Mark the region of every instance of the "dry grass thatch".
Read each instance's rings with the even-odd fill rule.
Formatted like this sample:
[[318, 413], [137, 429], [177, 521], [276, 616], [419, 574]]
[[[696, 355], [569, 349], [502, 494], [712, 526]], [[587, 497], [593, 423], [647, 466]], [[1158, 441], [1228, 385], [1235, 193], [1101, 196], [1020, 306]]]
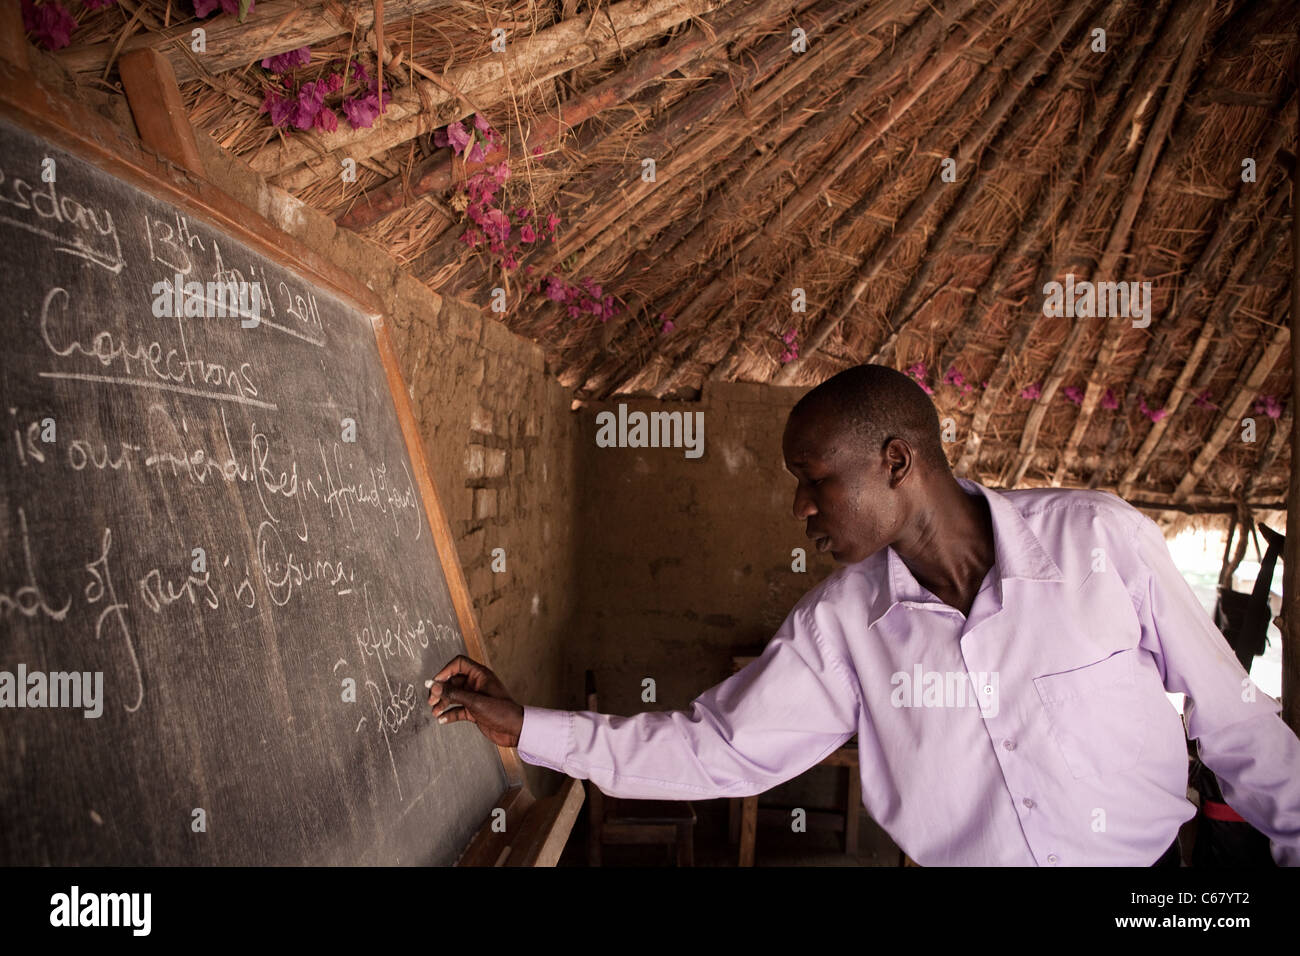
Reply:
[[[956, 424], [955, 471], [991, 483], [1109, 487], [1130, 498], [1194, 506], [1281, 501], [1286, 491], [1291, 416], [1287, 287], [1290, 257], [1287, 164], [1296, 152], [1292, 85], [1300, 13], [1290, 0], [813, 0], [646, 0], [606, 4], [388, 0], [383, 37], [393, 101], [374, 128], [327, 133], [274, 128], [261, 104], [276, 81], [259, 60], [310, 43], [313, 61], [296, 72], [298, 82], [352, 56], [376, 72], [375, 4], [259, 2], [244, 25], [222, 16], [204, 23], [224, 43], [222, 56], [192, 56], [183, 43], [197, 22], [185, 0], [128, 0], [87, 16], [62, 60], [85, 84], [112, 85], [114, 52], [148, 42], [172, 57], [193, 124], [299, 197], [380, 243], [437, 290], [487, 307], [493, 287], [507, 289], [509, 327], [543, 344], [551, 371], [581, 399], [626, 394], [691, 396], [707, 379], [810, 384], [865, 360], [913, 370]], [[1150, 325], [1135, 328], [1128, 318], [1045, 319], [1042, 287], [1069, 272], [1081, 279], [1151, 282]], [[511, 217], [518, 267], [467, 243], [466, 179], [506, 161], [510, 174], [494, 202]], [[489, 166], [457, 158], [431, 134], [478, 113], [505, 139]], [[554, 239], [520, 242], [519, 207], [560, 219]], [[549, 275], [586, 290], [567, 303], [547, 298]], [[1240, 440], [1244, 414], [1258, 422], [1254, 443]], [[344, 159], [357, 162], [356, 182], [339, 177]], [[492, 29], [505, 30], [506, 53], [492, 50]], [[617, 310], [611, 318], [592, 306], [608, 294]], [[807, 34], [807, 50], [791, 49], [796, 27]], [[1254, 160], [1256, 181], [1242, 182], [1244, 159]], [[1094, 50], [1096, 29], [1105, 29], [1106, 51]]]

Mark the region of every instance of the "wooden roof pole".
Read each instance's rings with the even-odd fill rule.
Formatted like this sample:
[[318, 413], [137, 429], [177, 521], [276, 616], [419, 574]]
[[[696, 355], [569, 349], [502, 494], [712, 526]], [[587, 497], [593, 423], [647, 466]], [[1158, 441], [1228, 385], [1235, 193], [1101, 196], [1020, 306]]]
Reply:
[[394, 91], [382, 129], [339, 128], [330, 133], [304, 131], [285, 142], [272, 144], [250, 159], [251, 167], [291, 193], [325, 176], [337, 176], [343, 158], [366, 159], [474, 112], [470, 102], [489, 104], [501, 98], [506, 86], [506, 71], [516, 78], [514, 93], [519, 96], [565, 72], [617, 53], [621, 45], [639, 45], [690, 19], [704, 15], [722, 5], [723, 0], [623, 0], [606, 8], [606, 16], [592, 18], [583, 14], [507, 44], [507, 53], [482, 56], [447, 71], [439, 83], [419, 79], [410, 87]]
[[1294, 416], [1294, 394], [1285, 400], [1283, 410], [1264, 450], [1256, 463], [1243, 487], [1242, 496], [1244, 500], [1249, 500], [1255, 493], [1259, 483], [1263, 476], [1268, 473], [1290, 437], [1293, 425], [1292, 420]]
[[[1058, 275], [1065, 262], [1075, 261], [1080, 277], [1111, 271], [1126, 249], [1134, 217], [1145, 196], [1150, 174], [1140, 176], [1144, 163], [1152, 163], [1163, 147], [1163, 137], [1153, 138], [1148, 128], [1133, 176], [1122, 194], [1121, 206], [1109, 234], [1100, 262], [1069, 260], [1066, 254], [1073, 248], [1093, 201], [1102, 189], [1101, 176], [1096, 176], [1084, 186], [1082, 198], [1077, 202], [1065, 239], [1056, 245], [1057, 255], [1046, 255], [1030, 289], [1030, 298], [1025, 308], [1026, 318], [1032, 320], [1031, 330], [1041, 328], [1042, 317], [1039, 296], [1045, 283]], [[1074, 358], [1074, 352], [1091, 328], [1086, 321], [1072, 322], [1041, 385], [1040, 394], [1032, 403], [1023, 427], [1018, 451], [1001, 472], [1004, 486], [1016, 487], [1034, 460], [1040, 430], [1052, 400]], [[1148, 63], [1134, 86], [1130, 109], [1122, 124], [1137, 123], [1175, 65], [1172, 49], [1183, 39], [1179, 64], [1187, 53], [1185, 39], [1198, 13], [1211, 11], [1202, 4], [1181, 3], [1173, 10], [1163, 26], [1152, 63]], [[1100, 167], [1104, 170], [1121, 155], [1128, 137], [1111, 138]], [[1164, 96], [1158, 114], [1170, 104], [1170, 99]]]
[[[1085, 335], [1090, 334], [1089, 323], [1076, 323], [1071, 328], [1037, 400], [1031, 410], [1022, 436], [1021, 449], [1013, 465], [1004, 472], [1004, 477], [1010, 477], [1012, 486], [1022, 478], [1032, 459], [1040, 427], [1047, 412], [1047, 406], [1071, 365], [1076, 346]], [[1260, 5], [1239, 5], [1228, 20], [1220, 26], [1216, 39], [1225, 43], [1233, 40], [1234, 34], [1255, 21], [1251, 18], [1257, 15]], [[1124, 253], [1124, 244], [1114, 251], [1108, 241], [1106, 255], [1114, 256], [1109, 263], [1102, 261], [1092, 272], [1108, 274]], [[1082, 406], [1091, 413], [1100, 398], [1100, 390], [1090, 376], [1090, 388]], [[1076, 450], [1087, 422], [1081, 419], [1076, 421], [1071, 438]], [[1058, 469], [1053, 478], [1054, 486], [1062, 482], [1065, 455], [1058, 459]], [[1173, 31], [1175, 36], [1184, 36], [1189, 26], [1185, 23]], [[1207, 76], [1203, 72], [1197, 86], [1203, 85]], [[1075, 236], [1073, 231], [1066, 248], [1073, 244]], [[1102, 368], [1102, 363], [1095, 363], [1093, 369]], [[1203, 8], [1207, 17], [1212, 11], [1208, 8]], [[1126, 243], [1127, 235], [1119, 237]], [[1088, 395], [1092, 395], [1090, 407]], [[1117, 235], [1112, 230], [1112, 239]], [[1162, 103], [1168, 101], [1167, 94]]]
[[[1294, 732], [1300, 735], [1300, 469], [1295, 468], [1297, 451], [1300, 447], [1300, 415], [1293, 415], [1291, 429], [1291, 460], [1287, 510], [1287, 533], [1283, 557], [1282, 644], [1283, 673], [1282, 688], [1283, 718]], [[1292, 268], [1290, 292], [1290, 321], [1293, 326], [1300, 314], [1300, 202], [1300, 155], [1291, 171], [1291, 237]], [[1291, 386], [1293, 399], [1300, 384], [1300, 336], [1291, 335]], [[1300, 88], [1300, 60], [1292, 64], [1290, 79], [1294, 87]], [[1297, 98], [1296, 132], [1300, 137], [1300, 98]]]
[[[775, 278], [764, 286], [759, 298], [765, 301], [774, 289], [781, 290], [789, 287], [792, 275], [800, 275], [822, 255], [814, 241], [823, 232], [837, 233], [851, 228], [869, 214], [877, 199], [895, 185], [895, 178], [885, 171], [855, 202], [832, 219], [820, 220], [797, 259], [792, 259]], [[921, 155], [952, 150], [950, 127], [968, 119], [976, 102], [997, 79], [991, 63], [968, 83], [963, 91], [933, 128], [930, 137], [916, 150]], [[770, 317], [760, 309], [754, 309], [755, 314], [747, 320], [742, 319], [737, 333], [709, 376], [715, 380], [728, 374], [732, 360], [767, 334], [765, 327], [770, 324]], [[707, 335], [699, 335], [690, 348], [679, 351], [668, 374], [654, 389], [654, 394], [661, 396], [677, 387], [688, 371], [699, 361], [706, 346]], [[1012, 47], [1009, 43], [998, 55], [998, 59], [1020, 60], [1022, 51], [1016, 50], [1016, 56], [1008, 56]], [[980, 131], [978, 122], [958, 143], [959, 148]], [[706, 328], [712, 328], [727, 311], [723, 310], [707, 320]]]
[[1273, 312], [1278, 326], [1268, 338], [1256, 343], [1240, 372], [1229, 401], [1224, 407], [1220, 419], [1171, 495], [1173, 501], [1182, 501], [1192, 492], [1231, 436], [1239, 432], [1242, 418], [1287, 348], [1290, 331], [1286, 323], [1289, 302], [1287, 296], [1282, 296]]
[[[1216, 226], [1210, 238], [1202, 248], [1195, 263], [1163, 312], [1164, 320], [1159, 323], [1153, 341], [1149, 343], [1142, 361], [1130, 379], [1121, 403], [1122, 408], [1132, 408], [1142, 390], [1161, 379], [1179, 329], [1187, 324], [1183, 316], [1191, 310], [1195, 299], [1200, 298], [1211, 273], [1230, 243], [1229, 238], [1241, 223], [1241, 213], [1249, 198], [1254, 203], [1256, 190], [1242, 188], [1247, 185], [1237, 177], [1238, 181], [1232, 195], [1216, 217]], [[1114, 460], [1129, 432], [1127, 414], [1118, 414], [1113, 417], [1111, 433], [1101, 459], [1103, 463]], [[1267, 139], [1258, 159], [1260, 167], [1267, 169], [1281, 144], [1286, 126], [1278, 123]], [[1088, 488], [1098, 488], [1112, 467], [1104, 464], [1093, 471], [1088, 483]], [[1284, 90], [1279, 106], [1284, 106], [1286, 94]], [[1263, 205], [1267, 200], [1260, 199], [1258, 204]]]
[[[944, 249], [962, 221], [966, 211], [977, 203], [984, 191], [993, 181], [993, 171], [1003, 168], [1008, 148], [1013, 148], [1023, 131], [1054, 103], [1067, 82], [1074, 78], [1090, 52], [1087, 45], [1079, 44], [1071, 55], [1052, 70], [1046, 83], [1034, 90], [1029, 107], [1017, 112], [1002, 130], [988, 151], [995, 159], [986, 167], [982, 162], [962, 195], [944, 216], [939, 229], [931, 233], [918, 267], [897, 299], [890, 307], [892, 330], [868, 359], [869, 364], [892, 363], [897, 340], [940, 289], [934, 290], [923, 302], [919, 301], [937, 261], [936, 251]], [[1111, 29], [1126, 5], [1126, 0], [1112, 0], [1111, 6], [1099, 18], [1107, 29]], [[994, 255], [995, 260], [1015, 243], [1016, 237], [1021, 235], [1022, 220]], [[1036, 204], [1050, 186], [1040, 185], [1030, 203]], [[948, 369], [941, 359], [937, 369], [942, 374]], [[1014, 258], [1025, 254], [1022, 247]]]
[[[653, 246], [643, 238], [628, 237], [637, 247], [618, 273], [607, 282], [607, 286], [626, 290], [622, 310], [600, 329], [597, 346], [563, 371], [559, 377], [581, 394], [585, 385], [622, 350], [629, 324], [636, 326], [649, 305], [640, 290], [662, 261], [678, 261], [678, 254], [699, 231], [702, 224], [716, 222], [708, 212], [740, 182], [767, 167], [755, 165], [752, 149], [737, 149], [710, 169], [713, 179], [700, 185], [702, 212], [697, 216], [679, 217], [665, 228], [638, 223], [642, 237], [653, 236]], [[768, 145], [768, 154], [776, 155], [822, 106], [820, 93], [812, 83], [793, 105], [783, 104], [764, 126], [755, 130], [751, 140]], [[682, 303], [692, 301], [693, 286], [682, 284], [665, 300], [655, 301], [655, 312], [664, 312], [679, 319]], [[870, 51], [865, 62], [852, 60], [853, 50], [864, 45], [849, 33], [837, 36], [826, 45], [826, 50], [843, 45], [843, 53], [849, 63], [870, 62]], [[544, 321], [552, 310], [544, 307], [539, 316]], [[748, 240], [743, 238], [738, 245], [743, 246]]]
[[[899, 96], [891, 99], [886, 107], [869, 118], [858, 135], [848, 139], [802, 184], [781, 205], [781, 220], [797, 219], [821, 198], [822, 192], [837, 179], [892, 127], [947, 69], [988, 27], [991, 19], [997, 19], [1014, 0], [1005, 0], [990, 19], [967, 26], [963, 33], [948, 36], [920, 72], [910, 79]], [[739, 263], [732, 254], [700, 294], [698, 301], [710, 294], [715, 299], [729, 287], [729, 277], [733, 271], [746, 269], [757, 259], [762, 247], [746, 241]], [[641, 366], [634, 362], [629, 366], [627, 362], [609, 381], [602, 394], [610, 394], [640, 374]], [[966, 16], [974, 5], [970, 0], [958, 0], [956, 11], [947, 11], [944, 16]], [[694, 315], [682, 314], [678, 325], [694, 324]], [[761, 228], [749, 233], [749, 240], [765, 233]], [[901, 58], [896, 54], [891, 63]]]
[[[1244, 296], [1242, 291], [1233, 291], [1239, 280], [1242, 285], [1251, 286], [1265, 271], [1282, 239], [1282, 233], [1279, 229], [1270, 236], [1254, 233], [1250, 239], [1249, 251], [1239, 255], [1202, 324], [1192, 349], [1184, 361], [1178, 376], [1165, 401], [1169, 414], [1152, 425], [1120, 481], [1117, 491], [1120, 497], [1127, 498], [1133, 491], [1139, 479], [1156, 454], [1171, 425], [1180, 418], [1195, 394], [1207, 387], [1219, 365], [1220, 358], [1229, 343], [1228, 331], [1237, 308]], [[1286, 192], [1284, 187], [1271, 200], [1263, 215], [1265, 222], [1274, 211], [1279, 211]], [[1212, 341], [1216, 343], [1207, 361], [1202, 361]], [[1192, 380], [1203, 366], [1199, 379]], [[1244, 268], [1253, 259], [1250, 269]]]
[[[887, 240], [862, 261], [854, 273], [851, 287], [844, 292], [801, 343], [800, 357], [786, 364], [773, 379], [774, 384], [791, 384], [805, 359], [820, 348], [853, 310], [868, 286], [909, 235], [948, 190], [949, 185], [936, 176], [922, 194], [911, 202]], [[1058, 21], [1056, 30], [1034, 55], [1026, 59], [1013, 72], [1006, 85], [958, 147], [956, 157], [958, 169], [965, 170], [981, 152], [1014, 105], [1019, 101], [1034, 78], [1044, 67], [1048, 59], [1066, 40], [1091, 11], [1092, 3], [1075, 3]], [[973, 177], [968, 174], [961, 188], [965, 190]]]
[[[624, 68], [562, 103], [556, 115], [544, 115], [530, 130], [522, 149], [529, 151], [572, 129], [601, 112], [625, 102], [666, 75], [718, 49], [744, 30], [752, 31], [756, 25], [789, 8], [789, 0], [763, 0], [759, 5], [720, 17], [716, 14], [690, 26], [689, 30], [661, 47], [650, 47], [637, 52]], [[358, 231], [405, 207], [417, 196], [450, 188], [453, 182], [450, 152], [441, 151], [414, 167], [408, 175], [396, 177], [368, 191], [366, 197], [336, 219], [339, 224]], [[817, 8], [800, 14], [799, 23], [822, 25], [838, 12], [842, 18], [851, 7], [839, 2], [819, 19]], [[719, 12], [731, 11], [732, 4]]]
[[[870, 21], [868, 13], [862, 13], [839, 28], [808, 55], [791, 60], [788, 38], [779, 33], [762, 41], [728, 82], [710, 84], [693, 90], [658, 117], [651, 128], [637, 139], [641, 155], [671, 156], [660, 162], [677, 164], [694, 151], [717, 151], [719, 160], [745, 144], [741, 137], [721, 135], [710, 123], [720, 118], [739, 118], [742, 112], [735, 100], [739, 92], [753, 90], [747, 108], [759, 114], [791, 88], [804, 86], [820, 66], [838, 62], [828, 55], [832, 47], [849, 57], [861, 42], [853, 27]], [[604, 225], [626, 215], [630, 204], [651, 198], [658, 186], [672, 179], [667, 166], [654, 184], [641, 183], [637, 175], [630, 186], [628, 166], [611, 164], [582, 175], [572, 174], [560, 189], [569, 194], [588, 198], [565, 208], [565, 221], [582, 223], [582, 230], [564, 229], [558, 244], [540, 245], [520, 259], [520, 267], [543, 268], [574, 253], [584, 257], [618, 237], [600, 235]], [[433, 285], [452, 292], [481, 286], [487, 271], [474, 259], [461, 268], [457, 238], [447, 234], [418, 257], [414, 270]], [[845, 9], [839, 0], [826, 0], [809, 10], [810, 23], [834, 23], [834, 13]], [[887, 16], [889, 9], [911, 0], [894, 0], [891, 4], [869, 10], [870, 17]], [[543, 322], [556, 310], [544, 307], [537, 319]], [[803, 100], [811, 104], [815, 99], [806, 93]], [[585, 248], [594, 236], [592, 249]]]
[[[169, 28], [137, 34], [122, 43], [121, 55], [139, 49], [152, 49], [167, 57], [179, 83], [246, 67], [251, 62], [311, 45], [357, 30], [363, 33], [374, 25], [371, 5], [330, 2], [306, 6], [296, 0], [264, 0], [255, 5], [242, 24], [233, 16], [218, 16], [202, 21], [189, 20]], [[116, 41], [110, 41], [67, 49], [53, 54], [70, 73], [102, 74], [114, 54]], [[383, 16], [385, 22], [404, 21], [448, 5], [447, 0], [388, 0]], [[191, 31], [200, 24], [206, 33], [208, 50], [201, 59], [190, 53]]]
[[[1168, 67], [1169, 50], [1178, 34], [1172, 27], [1181, 23], [1195, 6], [1187, 1], [1163, 18], [1154, 16], [1147, 20], [1141, 37], [1129, 50], [1118, 71], [1112, 71], [1106, 82], [1123, 78], [1113, 112], [1101, 122], [1084, 124], [1085, 135], [1069, 174], [1058, 181], [1054, 189], [1027, 222], [1034, 228], [1020, 229], [1019, 247], [1026, 250], [1038, 231], [1049, 229], [1057, 214], [1057, 203], [1063, 208], [1074, 207], [1069, 221], [1078, 222], [1087, 212], [1088, 189], [1080, 200], [1075, 180], [1092, 150], [1102, 143], [1101, 151], [1091, 160], [1085, 182], [1098, 182], [1115, 157], [1122, 131], [1140, 110], [1143, 97], [1136, 94], [1124, 96], [1136, 71], [1135, 89], [1144, 90], [1160, 85]], [[962, 448], [953, 467], [954, 474], [963, 478], [974, 471], [982, 448], [982, 436], [995, 409], [1005, 401], [1004, 394], [1025, 343], [1042, 321], [1041, 308], [1030, 305], [1016, 307], [1020, 313], [988, 379], [989, 385], [980, 393]], [[1002, 291], [1018, 263], [1016, 257], [1003, 255], [965, 315], [984, 317], [994, 305], [994, 296]], [[1037, 277], [1056, 272], [1050, 243], [1043, 251]], [[945, 348], [945, 364], [956, 359], [958, 352]], [[1028, 421], [1031, 425], [1037, 407], [1030, 409]], [[1026, 448], [1027, 436], [1022, 433], [1021, 452]], [[1004, 473], [1001, 484], [1012, 488]]]
[[[780, 153], [782, 159], [797, 162], [803, 155], [837, 134], [837, 130], [854, 111], [873, 102], [883, 89], [893, 88], [911, 56], [937, 40], [944, 21], [932, 7], [913, 20], [896, 41], [887, 59], [853, 84], [845, 98], [833, 109], [823, 109], [818, 117], [805, 125], [802, 115], [783, 117], [781, 127], [798, 130], [774, 145], [773, 153]], [[690, 261], [701, 258], [717, 239], [717, 223], [741, 197], [762, 192], [778, 180], [785, 165], [768, 161], [750, 175], [733, 177], [721, 183], [699, 211], [689, 232], [675, 246], [655, 258], [641, 256], [648, 267], [635, 274], [642, 275], [656, 262], [661, 269], [669, 260]], [[639, 311], [631, 307], [614, 320], [600, 352], [587, 363], [580, 380], [584, 385], [597, 376], [599, 367], [618, 352], [627, 321]], [[690, 288], [690, 304], [676, 317], [690, 325], [700, 313], [702, 302], [714, 300], [726, 291], [727, 283], [717, 278], [727, 263], [718, 261], [701, 289]], [[870, 8], [838, 31], [861, 36], [902, 16], [896, 8], [912, 5], [895, 2]], [[728, 250], [742, 249], [763, 233], [761, 229], [744, 234]], [[617, 379], [627, 370], [624, 364], [614, 375], [604, 375], [589, 393], [596, 394], [610, 378]], [[804, 98], [809, 102], [813, 100], [812, 91]], [[849, 121], [861, 125], [855, 118]]]
[[[1158, 113], [1149, 130], [1114, 230], [1094, 274], [1109, 278], [1128, 247], [1134, 222], [1147, 196], [1147, 189], [1158, 160], [1165, 149], [1165, 138], [1183, 106], [1205, 35], [1213, 8], [1206, 5], [1190, 31]], [[1060, 486], [1065, 473], [1073, 467], [1075, 456], [1101, 399], [1102, 379], [1109, 372], [1125, 326], [1131, 326], [1133, 320], [1127, 316], [1112, 316], [1106, 323], [1097, 360], [1092, 365], [1079, 414], [1057, 461], [1057, 469], [1052, 478], [1052, 486]], [[1056, 392], [1070, 364], [1062, 363], [1044, 383], [1043, 393]]]
[[[981, 282], [943, 346], [937, 368], [945, 371], [959, 359], [969, 337], [994, 310], [997, 299], [1025, 268], [1024, 259], [1040, 276], [1053, 269], [1050, 251], [1055, 236], [1072, 231], [1073, 225], [1088, 205], [1089, 186], [1102, 180], [1114, 159], [1116, 142], [1138, 108], [1137, 101], [1123, 95], [1154, 41], [1157, 28], [1166, 21], [1168, 3], [1160, 3], [1151, 13], [1142, 32], [1135, 36], [1116, 68], [1108, 70], [1093, 100], [1098, 104], [1092, 122], [1083, 123], [1081, 136], [1064, 171], [1047, 175], [1034, 193], [1012, 236], [993, 254], [990, 271]], [[1036, 325], [1038, 309], [1023, 313], [1011, 332], [988, 379], [997, 396], [1020, 349]], [[977, 442], [987, 424], [990, 405], [977, 408], [978, 432], [973, 427], [967, 431]], [[899, 336], [893, 335], [879, 347], [875, 362], [892, 353]], [[1099, 141], [1108, 143], [1099, 154], [1093, 155]], [[1041, 243], [1043, 251], [1035, 251], [1035, 243]]]

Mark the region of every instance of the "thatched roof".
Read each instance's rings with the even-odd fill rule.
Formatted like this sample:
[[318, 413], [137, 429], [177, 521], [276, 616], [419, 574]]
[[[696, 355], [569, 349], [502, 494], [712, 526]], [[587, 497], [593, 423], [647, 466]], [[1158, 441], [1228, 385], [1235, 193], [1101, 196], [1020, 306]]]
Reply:
[[[709, 379], [808, 384], [862, 361], [886, 362], [923, 380], [957, 430], [955, 470], [993, 485], [1040, 484], [1110, 488], [1131, 499], [1188, 504], [1282, 501], [1290, 457], [1288, 166], [1296, 149], [1291, 67], [1300, 51], [1294, 0], [816, 0], [632, 0], [598, 5], [392, 0], [382, 5], [392, 100], [375, 126], [352, 129], [339, 101], [364, 94], [363, 78], [325, 97], [338, 130], [297, 129], [292, 118], [263, 111], [270, 91], [288, 98], [354, 59], [376, 74], [375, 4], [258, 2], [243, 24], [228, 15], [197, 21], [188, 0], [127, 0], [85, 16], [61, 60], [88, 85], [114, 84], [113, 57], [137, 44], [155, 45], [173, 60], [193, 125], [295, 195], [380, 243], [435, 289], [490, 309], [500, 286], [509, 328], [544, 345], [550, 370], [581, 399], [629, 394], [690, 397]], [[1070, 273], [1080, 280], [1151, 282], [1150, 318], [1045, 318], [1043, 286]], [[503, 143], [484, 163], [457, 157], [460, 132], [476, 115]], [[311, 60], [281, 76], [260, 63], [309, 44]], [[498, 254], [490, 251], [472, 219], [511, 230]], [[207, 54], [189, 52], [192, 28], [207, 28]], [[1242, 441], [1242, 417], [1258, 421], [1255, 442]], [[356, 182], [339, 175], [345, 159], [356, 160]], [[496, 27], [504, 30], [505, 53], [492, 50]], [[1254, 159], [1255, 182], [1242, 181], [1245, 160]], [[506, 178], [485, 200], [483, 181]]]

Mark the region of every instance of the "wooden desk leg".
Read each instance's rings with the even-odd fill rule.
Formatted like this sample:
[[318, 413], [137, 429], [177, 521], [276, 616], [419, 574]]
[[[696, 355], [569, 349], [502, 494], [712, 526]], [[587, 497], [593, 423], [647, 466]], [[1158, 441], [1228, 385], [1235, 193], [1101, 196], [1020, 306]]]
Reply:
[[682, 867], [694, 867], [693, 846], [693, 825], [689, 823], [681, 823], [678, 828], [677, 853], [677, 866]]
[[758, 803], [758, 796], [743, 797], [740, 841], [739, 862], [739, 867], [750, 867], [754, 865]]
[[848, 767], [849, 781], [847, 800], [845, 831], [845, 853], [856, 855], [859, 849], [859, 832], [860, 812], [862, 808], [861, 787], [861, 781], [857, 767]]
[[728, 798], [728, 821], [729, 843], [733, 846], [738, 845], [740, 834], [741, 798]]

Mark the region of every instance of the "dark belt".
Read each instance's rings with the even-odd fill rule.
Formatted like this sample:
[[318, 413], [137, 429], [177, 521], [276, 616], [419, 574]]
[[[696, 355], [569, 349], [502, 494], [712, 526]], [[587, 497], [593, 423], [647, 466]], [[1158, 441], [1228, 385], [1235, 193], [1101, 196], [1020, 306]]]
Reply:
[[1168, 868], [1179, 868], [1181, 865], [1181, 856], [1177, 838], [1175, 838], [1172, 844], [1156, 862], [1150, 865], [1153, 867]]

